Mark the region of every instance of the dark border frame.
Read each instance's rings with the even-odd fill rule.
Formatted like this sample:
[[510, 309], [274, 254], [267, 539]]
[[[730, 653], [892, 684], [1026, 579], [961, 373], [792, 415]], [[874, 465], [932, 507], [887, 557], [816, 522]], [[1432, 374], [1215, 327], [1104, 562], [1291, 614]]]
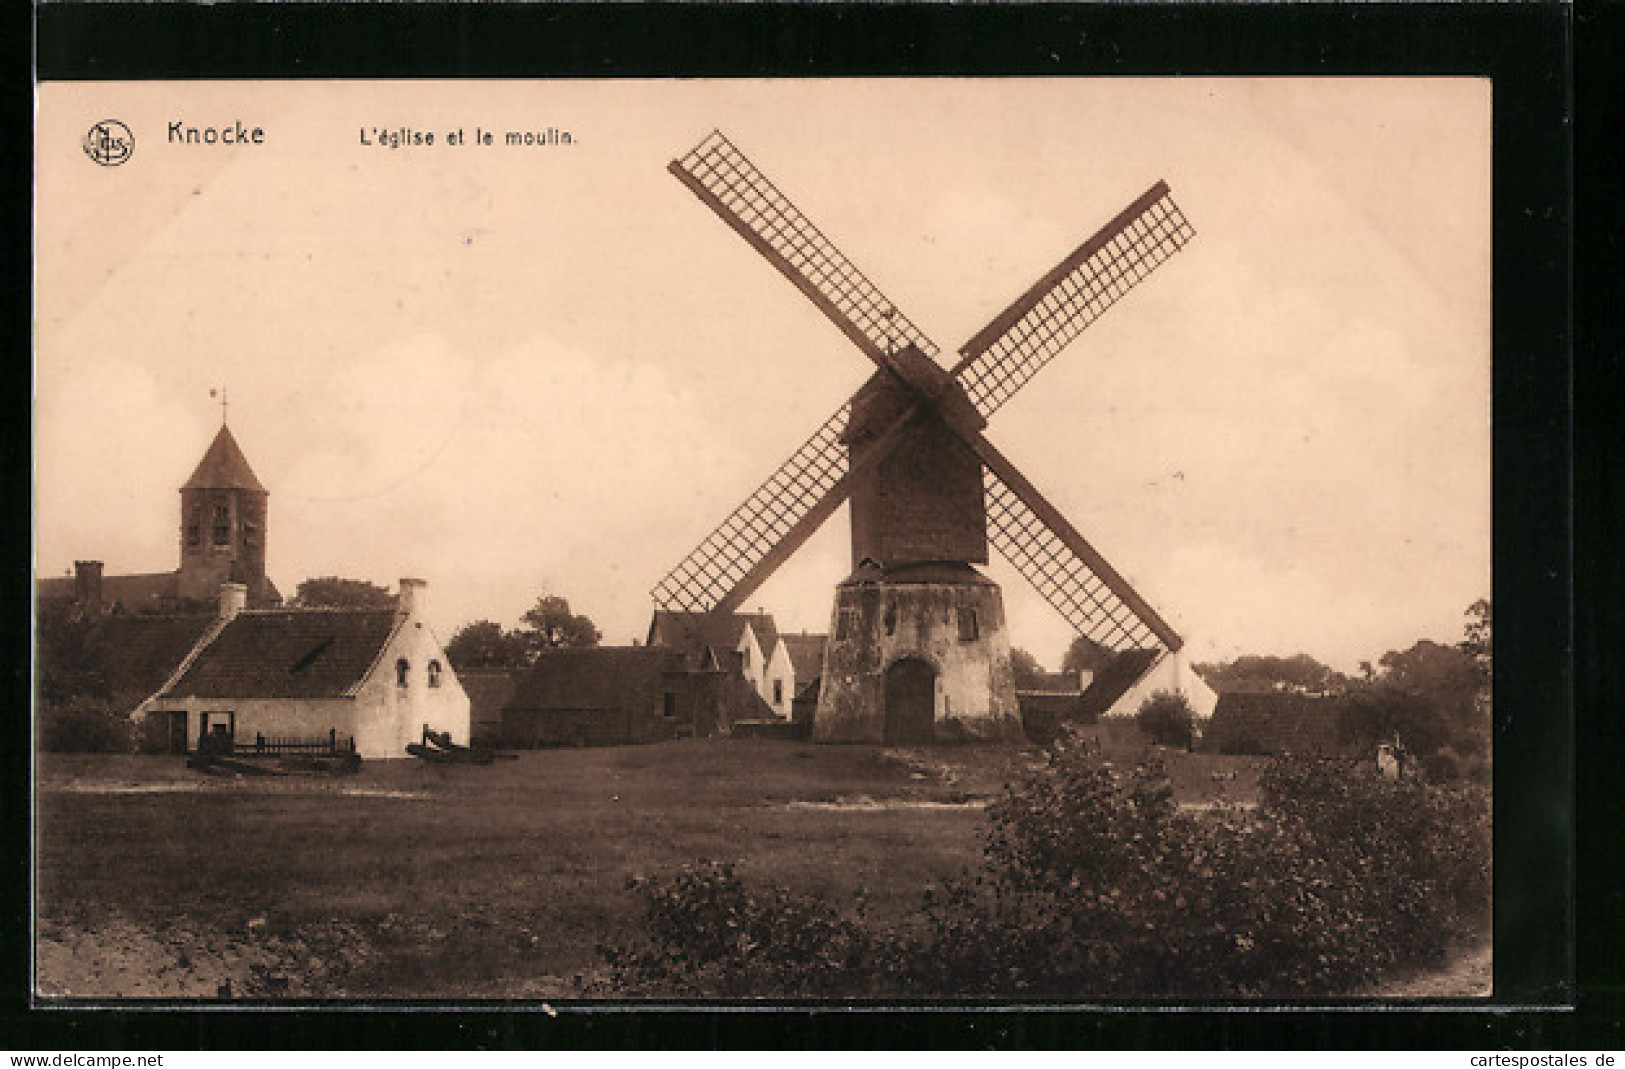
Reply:
[[[46, 3], [32, 13], [37, 79], [878, 76], [1375, 75], [1481, 76], [1494, 80], [1494, 599], [1497, 605], [1496, 721], [1497, 1003], [1527, 1006], [1580, 1002], [1581, 1011], [1453, 1012], [1017, 1012], [968, 1008], [944, 1012], [834, 1012], [806, 1007], [746, 1013], [537, 1013], [344, 1011], [278, 1015], [275, 1046], [912, 1046], [1478, 1046], [1620, 1045], [1620, 968], [1607, 948], [1581, 943], [1581, 963], [1613, 991], [1590, 1003], [1575, 985], [1574, 616], [1572, 140], [1575, 10], [1561, 5], [852, 6], [254, 4], [220, 6]], [[27, 1008], [27, 936], [10, 926], [0, 945], [8, 1019], [36, 1047], [266, 1046], [263, 1015], [241, 1010], [95, 1013]], [[28, 572], [5, 571], [8, 636], [15, 651], [28, 649]], [[27, 916], [27, 829], [24, 812], [7, 884], [11, 916]], [[9, 798], [27, 797], [27, 719], [2, 757]], [[28, 457], [4, 466], [19, 496], [28, 490]], [[26, 660], [13, 677], [27, 690]], [[7, 383], [29, 397], [27, 378]], [[11, 544], [30, 544], [25, 524]]]

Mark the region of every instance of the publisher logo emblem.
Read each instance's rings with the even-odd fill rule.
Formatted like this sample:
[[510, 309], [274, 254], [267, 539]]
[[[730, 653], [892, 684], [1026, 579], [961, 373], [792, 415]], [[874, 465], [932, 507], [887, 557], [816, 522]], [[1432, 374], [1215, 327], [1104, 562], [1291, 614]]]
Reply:
[[125, 124], [117, 120], [109, 119], [95, 123], [85, 135], [82, 145], [85, 152], [90, 159], [103, 166], [117, 166], [128, 160], [133, 152], [135, 140], [133, 134]]

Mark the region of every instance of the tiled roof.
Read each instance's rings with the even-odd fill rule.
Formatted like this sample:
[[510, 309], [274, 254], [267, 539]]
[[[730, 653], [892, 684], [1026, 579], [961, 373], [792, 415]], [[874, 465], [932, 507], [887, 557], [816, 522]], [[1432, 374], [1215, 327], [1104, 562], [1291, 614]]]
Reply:
[[1155, 665], [1161, 652], [1157, 649], [1134, 649], [1120, 652], [1107, 664], [1096, 673], [1090, 685], [1083, 693], [1077, 706], [1080, 715], [1093, 719], [1106, 713]]
[[675, 665], [672, 651], [662, 647], [605, 647], [544, 649], [519, 681], [505, 707], [509, 710], [606, 710], [625, 708], [637, 701], [659, 701], [664, 673]]
[[648, 641], [680, 650], [687, 654], [698, 655], [708, 648], [719, 650], [732, 650], [736, 648], [746, 624], [750, 624], [765, 657], [770, 657], [778, 638], [778, 630], [771, 614], [759, 613], [710, 614], [657, 609], [651, 622]]
[[827, 643], [827, 634], [786, 634], [781, 636], [792, 662], [797, 682], [798, 689], [821, 675], [824, 651]]
[[389, 609], [307, 609], [246, 611], [227, 624], [166, 691], [167, 696], [225, 698], [334, 698], [346, 696], [363, 680], [394, 631], [398, 614]]
[[223, 425], [195, 470], [181, 489], [244, 489], [265, 492], [265, 488], [260, 484], [228, 428]]
[[1347, 702], [1344, 698], [1277, 692], [1228, 692], [1220, 695], [1212, 717], [1204, 733], [1203, 748], [1227, 752], [1283, 753], [1337, 752], [1345, 748], [1340, 729]]
[[212, 615], [196, 616], [116, 616], [101, 618], [91, 625], [84, 639], [84, 651], [87, 662], [101, 666], [108, 692], [118, 704], [134, 707], [161, 687], [216, 619]]

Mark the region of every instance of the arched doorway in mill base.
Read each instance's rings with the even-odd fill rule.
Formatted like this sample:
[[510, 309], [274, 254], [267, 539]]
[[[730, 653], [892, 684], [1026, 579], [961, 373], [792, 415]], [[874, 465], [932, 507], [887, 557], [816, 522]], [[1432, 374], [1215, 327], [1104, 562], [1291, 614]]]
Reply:
[[931, 665], [920, 659], [911, 657], [898, 660], [887, 669], [885, 679], [883, 745], [918, 745], [934, 742], [935, 696], [936, 673]]

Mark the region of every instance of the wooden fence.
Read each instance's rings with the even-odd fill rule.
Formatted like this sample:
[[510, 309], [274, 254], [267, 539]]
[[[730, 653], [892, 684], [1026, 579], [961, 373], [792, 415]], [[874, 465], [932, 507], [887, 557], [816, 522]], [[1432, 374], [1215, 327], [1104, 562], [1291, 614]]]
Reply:
[[353, 736], [338, 736], [334, 728], [325, 736], [287, 737], [269, 737], [257, 732], [252, 742], [240, 741], [235, 744], [234, 753], [239, 756], [264, 755], [272, 756], [293, 755], [331, 755], [355, 752], [355, 742]]

